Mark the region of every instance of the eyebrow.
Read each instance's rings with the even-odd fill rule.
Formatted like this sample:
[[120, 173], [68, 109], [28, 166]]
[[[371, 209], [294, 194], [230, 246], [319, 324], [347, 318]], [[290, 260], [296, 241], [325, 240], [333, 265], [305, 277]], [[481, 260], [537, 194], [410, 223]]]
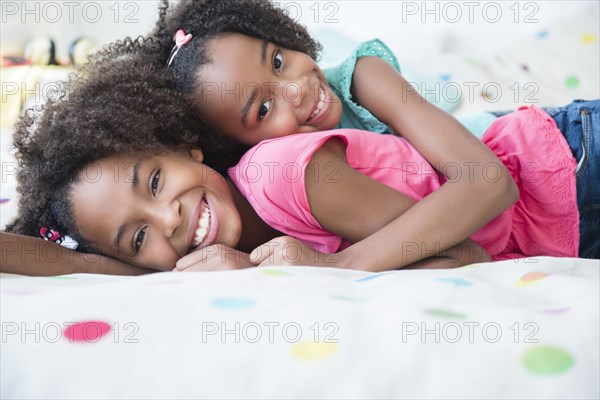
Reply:
[[[141, 166], [143, 162], [147, 157], [142, 157], [134, 164], [132, 172], [131, 187], [132, 192], [136, 191], [139, 185], [139, 171]], [[113, 248], [120, 249], [119, 243], [121, 242], [123, 235], [125, 231], [125, 224], [122, 224], [118, 229], [115, 237], [113, 241]]]
[[[250, 95], [242, 108], [241, 113], [242, 113], [241, 120], [242, 125], [246, 127], [248, 117], [248, 113], [251, 106], [255, 101], [257, 97], [258, 93], [258, 89], [254, 87]], [[264, 66], [266, 62], [266, 55], [269, 42], [267, 40], [263, 40], [261, 44], [261, 64]]]

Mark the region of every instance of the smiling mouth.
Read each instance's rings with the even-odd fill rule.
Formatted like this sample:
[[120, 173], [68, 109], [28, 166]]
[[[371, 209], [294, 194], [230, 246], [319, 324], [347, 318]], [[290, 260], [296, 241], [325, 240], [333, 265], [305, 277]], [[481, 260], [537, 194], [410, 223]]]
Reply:
[[198, 223], [198, 227], [194, 235], [191, 248], [192, 250], [196, 248], [201, 245], [206, 238], [209, 232], [211, 224], [211, 218], [210, 209], [205, 197], [202, 200], [202, 204], [203, 210], [199, 218]]
[[316, 106], [316, 107], [309, 116], [310, 117], [306, 120], [305, 124], [308, 124], [320, 114], [324, 107], [325, 103], [326, 94], [322, 84], [320, 82], [319, 87], [319, 100]]

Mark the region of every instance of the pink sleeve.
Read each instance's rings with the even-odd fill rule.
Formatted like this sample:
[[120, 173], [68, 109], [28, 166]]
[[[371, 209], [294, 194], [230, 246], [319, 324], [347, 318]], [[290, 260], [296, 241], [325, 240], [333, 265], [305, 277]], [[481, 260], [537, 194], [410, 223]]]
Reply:
[[343, 239], [324, 230], [312, 215], [305, 190], [305, 174], [307, 165], [316, 151], [330, 138], [339, 137], [347, 143], [347, 139], [336, 131], [329, 131], [306, 134], [298, 134], [262, 142], [248, 151], [237, 165], [229, 170], [229, 175], [245, 197], [263, 220], [272, 227], [287, 235], [293, 236], [319, 251], [330, 253], [338, 250]]

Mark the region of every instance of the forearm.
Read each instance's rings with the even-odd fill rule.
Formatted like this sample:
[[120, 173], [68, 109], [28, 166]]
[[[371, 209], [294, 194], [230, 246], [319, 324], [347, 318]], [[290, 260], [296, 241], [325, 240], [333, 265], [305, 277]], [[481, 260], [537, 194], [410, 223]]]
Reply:
[[469, 239], [468, 239], [454, 246], [431, 257], [418, 261], [403, 268], [404, 269], [444, 269], [455, 268], [476, 263], [493, 261], [491, 258], [479, 244]]
[[79, 253], [68, 249], [55, 243], [32, 237], [0, 232], [0, 250], [1, 257], [0, 272], [26, 275], [31, 276], [52, 276], [79, 273], [90, 273], [120, 275], [141, 275], [152, 271], [132, 266], [103, 256]]
[[[451, 185], [459, 185], [448, 183], [416, 204], [385, 226], [339, 253], [339, 263], [346, 268], [367, 268], [371, 271], [383, 271], [406, 266], [434, 255], [456, 243], [460, 243], [483, 227], [487, 222], [495, 217], [503, 209], [490, 207], [475, 201], [463, 200], [461, 196], [463, 190], [457, 190]], [[442, 206], [449, 203], [455, 205], [450, 213], [448, 207]], [[478, 218], [468, 218], [473, 214], [477, 214]]]

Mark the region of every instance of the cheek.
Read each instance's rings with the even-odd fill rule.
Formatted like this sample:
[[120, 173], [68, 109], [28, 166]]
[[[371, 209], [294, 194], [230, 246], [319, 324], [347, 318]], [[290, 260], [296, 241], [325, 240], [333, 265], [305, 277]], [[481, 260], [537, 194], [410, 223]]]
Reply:
[[265, 139], [280, 137], [285, 136], [299, 132], [300, 127], [298, 124], [296, 116], [293, 113], [285, 111], [287, 112], [282, 112], [272, 119], [271, 120], [268, 126], [265, 130], [260, 129], [264, 140]]

